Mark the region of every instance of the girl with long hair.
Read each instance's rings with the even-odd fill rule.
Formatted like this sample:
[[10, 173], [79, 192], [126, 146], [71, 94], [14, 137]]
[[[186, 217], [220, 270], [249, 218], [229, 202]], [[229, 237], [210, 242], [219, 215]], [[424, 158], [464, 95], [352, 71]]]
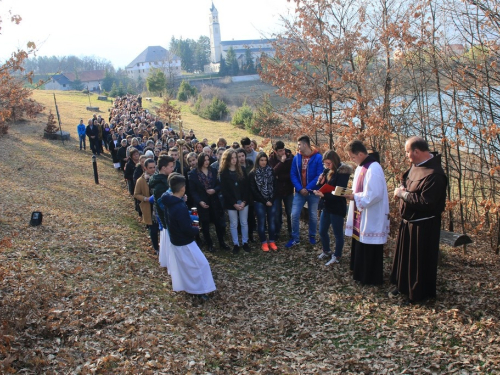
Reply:
[[209, 226], [212, 222], [215, 226], [220, 249], [230, 250], [228, 246], [224, 241], [225, 231], [224, 214], [223, 209], [218, 197], [221, 188], [220, 183], [217, 177], [217, 172], [214, 168], [210, 167], [210, 161], [208, 156], [202, 153], [197, 158], [197, 165], [188, 173], [189, 185], [189, 192], [193, 203], [197, 208], [202, 233], [209, 252], [214, 252], [213, 242], [210, 233]]
[[[254, 202], [254, 208], [257, 218], [257, 230], [263, 251], [267, 252], [271, 249], [276, 252], [277, 248], [275, 241], [275, 227], [276, 205], [274, 204], [276, 189], [275, 177], [273, 169], [268, 163], [268, 158], [265, 152], [259, 152], [256, 157], [255, 163], [253, 168], [249, 175], [250, 186]], [[267, 220], [269, 239], [269, 244], [266, 239], [265, 226]]]
[[224, 208], [228, 210], [228, 214], [230, 222], [230, 230], [234, 246], [232, 251], [235, 255], [239, 250], [238, 231], [238, 220], [241, 226], [242, 242], [243, 249], [248, 252], [251, 250], [248, 244], [248, 205], [249, 197], [248, 178], [246, 174], [238, 163], [237, 154], [234, 149], [228, 149], [223, 154], [220, 166], [219, 175], [221, 183], [221, 190], [224, 202]]

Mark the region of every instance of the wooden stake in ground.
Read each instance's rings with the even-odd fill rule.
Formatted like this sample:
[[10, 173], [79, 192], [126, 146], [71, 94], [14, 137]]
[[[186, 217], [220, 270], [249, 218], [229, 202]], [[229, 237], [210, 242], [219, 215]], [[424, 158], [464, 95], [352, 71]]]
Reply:
[[56, 111], [57, 116], [59, 125], [59, 130], [61, 138], [61, 140], [64, 146], [64, 140], [61, 127], [61, 123], [60, 116], [56, 99], [55, 92], [54, 94], [54, 100]]

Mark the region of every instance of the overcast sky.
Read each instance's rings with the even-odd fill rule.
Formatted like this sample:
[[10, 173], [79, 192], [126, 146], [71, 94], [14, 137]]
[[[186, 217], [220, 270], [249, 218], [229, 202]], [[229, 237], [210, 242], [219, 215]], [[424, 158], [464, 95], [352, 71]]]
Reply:
[[[69, 55], [84, 56], [94, 56], [107, 59], [117, 68], [123, 68], [148, 46], [159, 45], [168, 48], [171, 37], [196, 39], [202, 35], [209, 36], [209, 12], [212, 0], [150, 0], [146, 1], [90, 0], [79, 1], [69, 0], [0, 0], [0, 15], [2, 19], [0, 41], [0, 60], [4, 61], [18, 47], [25, 48], [27, 41], [34, 41], [39, 49], [37, 54], [41, 56], [65, 56]], [[280, 30], [279, 16], [288, 14], [292, 5], [285, 0], [215, 0], [214, 4], [218, 11], [222, 40], [258, 39], [263, 35], [268, 37]], [[8, 10], [15, 14], [19, 14], [23, 19], [20, 25], [11, 24]]]

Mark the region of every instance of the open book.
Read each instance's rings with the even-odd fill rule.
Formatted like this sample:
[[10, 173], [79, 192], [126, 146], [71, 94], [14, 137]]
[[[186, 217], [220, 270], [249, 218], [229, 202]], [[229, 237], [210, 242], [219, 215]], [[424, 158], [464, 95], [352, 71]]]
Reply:
[[353, 193], [352, 189], [350, 189], [346, 187], [336, 186], [335, 190], [331, 192], [333, 193], [331, 194], [337, 195], [335, 196], [340, 196], [349, 195]]

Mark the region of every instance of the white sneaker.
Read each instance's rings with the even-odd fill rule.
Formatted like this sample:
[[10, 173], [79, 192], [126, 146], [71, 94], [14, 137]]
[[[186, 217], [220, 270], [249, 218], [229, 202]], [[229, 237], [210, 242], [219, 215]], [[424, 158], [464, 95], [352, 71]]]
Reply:
[[339, 263], [339, 259], [333, 255], [332, 256], [331, 260], [326, 263], [325, 266], [330, 266], [328, 265]]
[[331, 256], [331, 252], [327, 253], [325, 252], [323, 252], [319, 254], [318, 257], [319, 260], [326, 258], [330, 256]]

